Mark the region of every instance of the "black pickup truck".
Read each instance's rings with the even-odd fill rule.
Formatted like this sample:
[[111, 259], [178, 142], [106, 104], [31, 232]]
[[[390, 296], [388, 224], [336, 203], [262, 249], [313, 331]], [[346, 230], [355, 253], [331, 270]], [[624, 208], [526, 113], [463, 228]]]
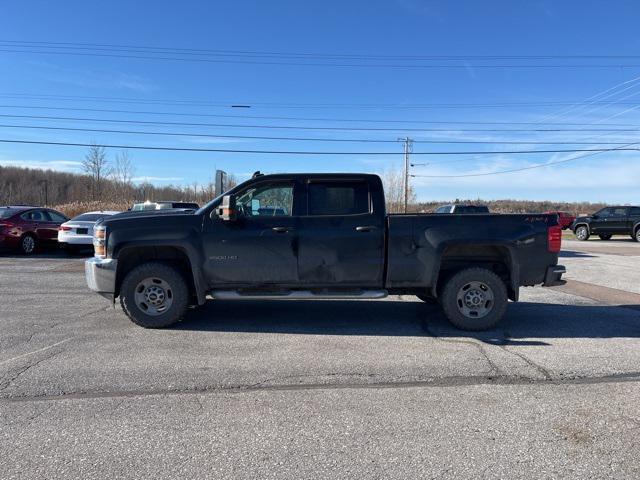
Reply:
[[279, 174], [254, 176], [193, 213], [164, 211], [125, 213], [105, 219], [96, 226], [94, 237], [95, 257], [86, 261], [85, 271], [88, 287], [113, 301], [119, 296], [123, 311], [139, 326], [154, 328], [169, 326], [183, 318], [189, 305], [202, 305], [208, 296], [214, 299], [377, 299], [389, 295], [415, 295], [426, 302], [439, 303], [450, 321], [460, 329], [479, 330], [490, 328], [502, 318], [509, 299], [517, 301], [520, 286], [561, 284], [565, 268], [557, 264], [561, 243], [561, 231], [556, 215], [533, 214], [495, 215], [386, 214], [382, 182], [378, 176], [365, 174]]
[[615, 206], [613, 207], [606, 207], [589, 216], [580, 216], [575, 219], [571, 227], [578, 240], [584, 241], [588, 240], [591, 235], [598, 235], [601, 240], [608, 240], [614, 235], [629, 235], [636, 241], [640, 242], [640, 207], [636, 206]]

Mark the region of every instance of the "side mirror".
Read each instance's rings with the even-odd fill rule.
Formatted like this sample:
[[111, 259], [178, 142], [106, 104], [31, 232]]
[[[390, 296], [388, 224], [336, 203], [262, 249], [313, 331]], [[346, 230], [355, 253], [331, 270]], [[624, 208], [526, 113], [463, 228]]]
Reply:
[[596, 213], [594, 213], [591, 217], [595, 219], [599, 218], [599, 215]]
[[225, 221], [235, 221], [237, 218], [236, 201], [235, 196], [231, 195], [224, 195], [220, 205], [217, 209], [218, 217]]

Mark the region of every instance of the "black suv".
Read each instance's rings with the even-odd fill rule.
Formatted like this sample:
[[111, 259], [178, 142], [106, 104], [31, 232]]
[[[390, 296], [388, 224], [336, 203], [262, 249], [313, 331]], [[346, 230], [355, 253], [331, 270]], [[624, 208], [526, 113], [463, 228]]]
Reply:
[[589, 216], [580, 216], [575, 219], [571, 227], [577, 238], [582, 241], [588, 240], [591, 234], [597, 235], [603, 240], [608, 240], [614, 235], [629, 235], [635, 240], [640, 242], [640, 207], [636, 206], [615, 206], [613, 207], [607, 207]]

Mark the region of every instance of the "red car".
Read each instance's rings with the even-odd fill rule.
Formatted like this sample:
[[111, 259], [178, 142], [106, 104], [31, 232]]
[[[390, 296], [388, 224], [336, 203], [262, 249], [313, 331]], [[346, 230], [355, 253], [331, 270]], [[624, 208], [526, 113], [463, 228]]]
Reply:
[[30, 206], [9, 206], [0, 208], [0, 247], [6, 247], [20, 250], [25, 254], [31, 254], [41, 245], [57, 245], [57, 236], [60, 225], [69, 220], [65, 215], [52, 209]]
[[557, 214], [559, 219], [560, 224], [562, 229], [569, 229], [576, 217], [570, 213], [561, 211], [546, 211], [545, 214]]

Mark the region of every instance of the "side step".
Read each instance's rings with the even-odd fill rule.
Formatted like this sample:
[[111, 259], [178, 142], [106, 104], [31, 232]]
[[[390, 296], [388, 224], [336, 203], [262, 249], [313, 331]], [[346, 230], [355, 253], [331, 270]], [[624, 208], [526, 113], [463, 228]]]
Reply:
[[387, 290], [364, 290], [337, 292], [315, 292], [307, 290], [297, 290], [277, 292], [240, 292], [236, 290], [213, 290], [209, 294], [213, 299], [230, 300], [280, 299], [304, 300], [319, 299], [333, 299], [337, 300], [344, 299], [380, 299], [388, 296]]

